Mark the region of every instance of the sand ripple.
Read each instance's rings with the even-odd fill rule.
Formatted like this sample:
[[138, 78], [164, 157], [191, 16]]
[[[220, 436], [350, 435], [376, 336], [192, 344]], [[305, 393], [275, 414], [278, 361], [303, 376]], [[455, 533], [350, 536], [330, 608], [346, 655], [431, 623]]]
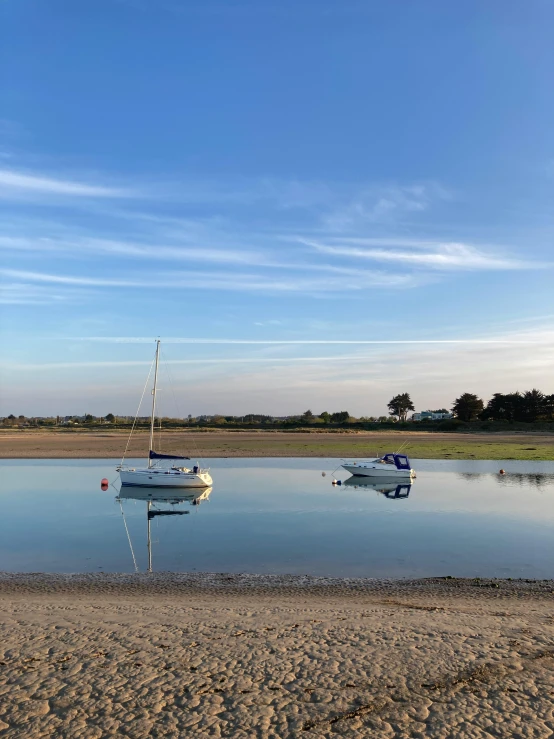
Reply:
[[554, 732], [554, 587], [552, 582], [432, 580], [410, 582], [218, 575], [89, 576], [1, 575], [0, 582], [1, 643], [0, 648], [0, 731], [4, 737], [245, 737], [550, 737]]

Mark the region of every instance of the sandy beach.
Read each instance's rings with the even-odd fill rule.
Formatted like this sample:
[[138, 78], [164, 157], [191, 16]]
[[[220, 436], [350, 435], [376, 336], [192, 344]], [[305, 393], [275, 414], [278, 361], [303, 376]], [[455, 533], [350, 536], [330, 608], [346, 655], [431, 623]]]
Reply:
[[0, 662], [0, 731], [5, 738], [20, 737], [245, 737], [549, 737], [554, 731], [554, 582], [459, 580], [380, 581], [245, 575], [12, 575], [0, 574], [1, 649]]
[[[474, 433], [470, 434], [429, 432], [303, 432], [227, 431], [181, 432], [162, 432], [159, 442], [163, 450], [205, 457], [367, 457], [398, 449], [402, 444], [412, 458], [457, 459], [505, 459], [554, 460], [554, 434], [542, 432], [530, 433]], [[127, 431], [21, 431], [0, 431], [0, 458], [121, 458], [129, 435]], [[137, 432], [132, 436], [127, 457], [144, 457], [148, 446], [148, 433]]]

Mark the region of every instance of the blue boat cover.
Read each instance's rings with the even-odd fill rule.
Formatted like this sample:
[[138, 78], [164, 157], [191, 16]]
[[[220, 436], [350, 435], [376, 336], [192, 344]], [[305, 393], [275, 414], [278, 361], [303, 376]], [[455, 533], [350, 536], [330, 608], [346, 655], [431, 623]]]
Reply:
[[389, 453], [382, 457], [383, 461], [390, 463], [394, 463], [398, 470], [410, 470], [410, 464], [409, 460], [407, 456], [393, 453]]
[[191, 459], [189, 457], [172, 454], [164, 454], [158, 453], [150, 449], [149, 454], [149, 459], [151, 460], [156, 459], [187, 460]]
[[410, 470], [410, 464], [407, 456], [403, 455], [395, 454], [394, 459], [397, 469], [402, 470]]

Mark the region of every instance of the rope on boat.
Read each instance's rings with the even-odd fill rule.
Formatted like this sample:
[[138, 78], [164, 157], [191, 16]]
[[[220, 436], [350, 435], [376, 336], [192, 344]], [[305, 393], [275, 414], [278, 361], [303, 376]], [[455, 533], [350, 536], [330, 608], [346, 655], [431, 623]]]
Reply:
[[[342, 467], [342, 463], [341, 463], [330, 473], [334, 480], [334, 475], [336, 471]], [[344, 461], [343, 459], [342, 461]]]
[[149, 381], [151, 375], [155, 360], [153, 360], [141, 397], [133, 423], [122, 458], [121, 464], [125, 463], [124, 462], [125, 458], [131, 439], [133, 433], [135, 428], [138, 416]]

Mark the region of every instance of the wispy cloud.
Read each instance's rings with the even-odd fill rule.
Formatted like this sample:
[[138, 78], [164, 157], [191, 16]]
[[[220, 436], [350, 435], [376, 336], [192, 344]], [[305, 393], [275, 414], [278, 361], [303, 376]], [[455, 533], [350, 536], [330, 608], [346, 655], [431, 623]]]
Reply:
[[[247, 291], [267, 293], [301, 292], [305, 294], [325, 294], [329, 292], [344, 292], [344, 281], [340, 276], [314, 277], [307, 275], [293, 276], [282, 274], [278, 277], [252, 273], [231, 273], [193, 270], [152, 273], [148, 276], [130, 276], [122, 278], [79, 276], [21, 270], [5, 268], [0, 270], [0, 275], [24, 282], [50, 283], [62, 285], [93, 287], [143, 288], [154, 287], [182, 290], [185, 285], [188, 290], [200, 290], [205, 293], [208, 285], [212, 289], [221, 289], [233, 291]], [[369, 286], [382, 286], [402, 288], [413, 284], [413, 278], [408, 275], [392, 274], [374, 271], [359, 272], [356, 280], [351, 279], [348, 286], [349, 290], [361, 290]]]
[[1, 269], [0, 274], [11, 279], [17, 279], [26, 282], [53, 283], [61, 285], [103, 287], [144, 287], [149, 284], [147, 280], [143, 279], [135, 280], [129, 279], [107, 278], [82, 277], [27, 271], [7, 269]]
[[[176, 205], [203, 206], [261, 207], [281, 211], [306, 211], [328, 228], [341, 230], [355, 223], [389, 222], [407, 213], [416, 213], [426, 210], [435, 202], [449, 197], [447, 190], [437, 183], [402, 185], [368, 185], [343, 182], [329, 182], [267, 177], [220, 177], [216, 179], [167, 179], [151, 177], [116, 186], [106, 181], [110, 178], [85, 175], [66, 176], [50, 172], [4, 167], [0, 169], [0, 194], [4, 197], [20, 197], [24, 195], [49, 195], [103, 199], [126, 198]], [[143, 214], [145, 218], [164, 220], [168, 222], [172, 219], [170, 215]], [[142, 217], [139, 213], [128, 212], [128, 218]]]
[[265, 264], [268, 260], [261, 252], [200, 246], [175, 246], [159, 244], [142, 244], [131, 241], [91, 238], [78, 236], [68, 240], [43, 236], [32, 238], [26, 237], [0, 236], [0, 249], [13, 251], [62, 252], [74, 255], [88, 254], [93, 255], [133, 257], [142, 259], [159, 260], [198, 261], [237, 264]]
[[10, 169], [0, 169], [0, 197], [4, 198], [17, 197], [26, 194], [58, 195], [80, 197], [111, 198], [129, 197], [138, 194], [130, 189], [118, 188], [49, 176]]
[[[164, 365], [223, 365], [227, 364], [236, 365], [262, 364], [267, 363], [271, 364], [278, 363], [290, 364], [301, 363], [341, 362], [360, 359], [359, 355], [334, 355], [329, 356], [308, 356], [278, 357], [272, 356], [242, 357], [193, 358], [164, 360]], [[21, 363], [2, 363], [2, 367], [7, 370], [25, 370], [32, 371], [37, 370], [60, 369], [98, 368], [109, 367], [151, 367], [152, 361], [134, 360], [106, 360], [108, 361], [62, 362], [52, 362], [27, 364]]]
[[59, 290], [56, 286], [31, 284], [23, 282], [8, 282], [2, 281], [0, 284], [0, 305], [41, 305], [64, 304], [71, 302], [82, 301], [84, 296], [82, 290], [68, 289]]
[[[356, 278], [354, 285], [361, 281], [365, 284], [404, 285], [417, 284], [405, 275], [391, 274], [372, 270], [364, 270], [357, 266], [321, 263], [313, 260], [283, 261], [277, 258], [272, 251], [238, 249], [231, 247], [207, 247], [200, 244], [196, 246], [175, 246], [144, 244], [128, 241], [78, 237], [66, 240], [42, 236], [38, 236], [34, 238], [0, 235], [0, 251], [19, 253], [63, 253], [73, 257], [96, 256], [133, 258], [133, 264], [138, 259], [155, 261], [159, 263], [163, 261], [231, 265], [290, 272], [318, 273], [326, 273]], [[210, 287], [210, 282], [204, 288]], [[299, 257], [295, 254], [289, 256]]]
[[[481, 338], [433, 339], [361, 339], [345, 340], [323, 339], [304, 339], [300, 340], [276, 339], [267, 340], [184, 337], [163, 337], [163, 344], [217, 345], [298, 345], [303, 346], [314, 345], [438, 345], [504, 344], [536, 344], [552, 340], [549, 333], [546, 339], [543, 334], [538, 335], [534, 332], [530, 335], [511, 335]], [[149, 344], [154, 343], [152, 337], [98, 337], [67, 337], [74, 340], [103, 343], [130, 344]]]
[[439, 199], [446, 199], [450, 197], [449, 193], [443, 187], [436, 183], [424, 183], [404, 186], [392, 185], [366, 188], [357, 193], [348, 203], [340, 205], [323, 216], [323, 224], [332, 231], [343, 231], [375, 224], [395, 222], [402, 219], [407, 214], [413, 214], [427, 210], [431, 203]]
[[[436, 243], [424, 241], [417, 241], [386, 239], [382, 241], [375, 239], [376, 244], [381, 243], [389, 248], [364, 248], [360, 246], [343, 246], [319, 242], [314, 240], [299, 238], [301, 242], [323, 254], [382, 262], [392, 262], [440, 270], [496, 270], [537, 269], [554, 266], [554, 263], [546, 263], [537, 261], [517, 259], [486, 252], [471, 245], [460, 243]], [[407, 247], [411, 250], [391, 248], [396, 245]]]
[[[450, 195], [437, 183], [369, 187], [265, 178], [215, 182], [186, 183], [182, 188], [153, 183], [146, 187], [114, 187], [81, 177], [67, 178], [34, 172], [0, 169], [0, 199], [19, 193], [40, 196], [38, 201], [52, 206], [50, 219], [40, 219], [33, 210], [29, 218], [17, 210], [0, 225], [0, 248], [5, 255], [3, 277], [20, 284], [56, 284], [58, 294], [71, 289], [76, 300], [78, 287], [94, 292], [112, 288], [130, 289], [158, 287], [168, 290], [230, 291], [271, 295], [300, 294], [321, 297], [359, 297], [367, 288], [408, 289], [436, 282], [448, 272], [535, 269], [553, 265], [516, 258], [502, 248], [480, 247], [469, 243], [391, 235], [405, 214], [422, 212]], [[140, 205], [129, 200], [122, 209], [117, 199], [125, 196], [141, 197]], [[59, 273], [51, 267], [54, 257], [63, 256], [63, 269]], [[78, 202], [85, 208], [78, 210], [66, 206]], [[34, 290], [28, 287], [29, 301]]]

